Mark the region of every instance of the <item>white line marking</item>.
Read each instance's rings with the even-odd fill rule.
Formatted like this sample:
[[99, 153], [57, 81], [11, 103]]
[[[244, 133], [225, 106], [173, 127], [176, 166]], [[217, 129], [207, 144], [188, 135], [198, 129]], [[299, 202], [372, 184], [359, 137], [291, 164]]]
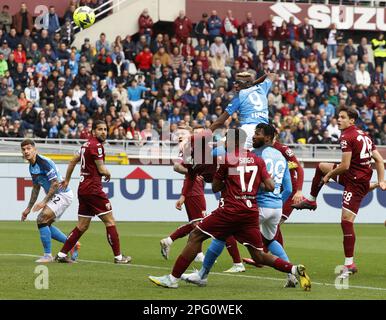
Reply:
[[[284, 282], [286, 280], [283, 278], [277, 278], [260, 276], [244, 275], [236, 275], [224, 273], [212, 272], [211, 271], [210, 275], [215, 275], [233, 277], [237, 277], [253, 279], [268, 280]], [[171, 268], [137, 264], [128, 264], [126, 265], [119, 265], [117, 266], [135, 267], [152, 269], [163, 270], [171, 270]], [[359, 289], [363, 289], [381, 291], [386, 291], [386, 288], [363, 286], [350, 285], [349, 288]], [[111, 262], [104, 261], [88, 260], [79, 259], [76, 261], [87, 263], [105, 264], [110, 265], [116, 265], [115, 263]], [[36, 258], [41, 256], [30, 254], [18, 254], [4, 253], [0, 253], [0, 256], [14, 256], [27, 257]], [[312, 284], [317, 285], [335, 287], [335, 284], [328, 283], [324, 283], [312, 281]]]

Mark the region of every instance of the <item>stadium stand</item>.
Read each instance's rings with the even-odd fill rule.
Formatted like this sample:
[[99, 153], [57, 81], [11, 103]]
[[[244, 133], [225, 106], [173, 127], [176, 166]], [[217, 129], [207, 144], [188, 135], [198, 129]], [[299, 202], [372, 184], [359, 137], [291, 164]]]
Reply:
[[[159, 33], [145, 7], [138, 21], [139, 34], [119, 36], [110, 40], [102, 33], [95, 43], [86, 38], [80, 48], [71, 45], [76, 34], [71, 23], [71, 15], [77, 5], [99, 6], [103, 1], [71, 1], [65, 14], [59, 17], [51, 7], [43, 30], [35, 30], [31, 22], [33, 16], [23, 9], [11, 17], [6, 3], [0, 9], [0, 137], [27, 137], [73, 139], [85, 139], [89, 135], [92, 121], [103, 118], [108, 124], [109, 140], [145, 141], [154, 140], [154, 132], [160, 133], [168, 121], [170, 135], [164, 139], [177, 142], [176, 129], [184, 125], [208, 127], [221, 114], [233, 95], [231, 91], [236, 72], [248, 71], [258, 76], [267, 71], [277, 72], [277, 78], [269, 95], [272, 122], [280, 129], [280, 139], [286, 144], [336, 144], [340, 134], [336, 122], [336, 113], [339, 106], [348, 105], [357, 109], [360, 116], [360, 125], [378, 145], [386, 145], [386, 114], [385, 110], [386, 84], [384, 69], [385, 39], [377, 34], [365, 33], [360, 42], [333, 26], [316, 37], [316, 30], [305, 21], [298, 26], [292, 21], [277, 28], [270, 18], [258, 26], [253, 15], [247, 16], [240, 22], [229, 13], [225, 16], [218, 16], [216, 12], [203, 12], [201, 21], [192, 21], [182, 12], [175, 20], [170, 33]], [[240, 124], [235, 113], [225, 124], [232, 129]], [[358, 5], [358, 1], [350, 1]]]

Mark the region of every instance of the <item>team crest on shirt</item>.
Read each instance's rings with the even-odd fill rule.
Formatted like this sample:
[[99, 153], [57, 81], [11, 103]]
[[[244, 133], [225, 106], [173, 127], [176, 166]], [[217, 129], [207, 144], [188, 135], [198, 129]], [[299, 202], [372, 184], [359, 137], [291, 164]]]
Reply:
[[341, 144], [341, 148], [343, 149], [347, 147], [347, 141], [346, 140], [342, 140], [340, 144]]
[[106, 203], [106, 205], [105, 205], [107, 210], [111, 210], [111, 203], [109, 202], [110, 203]]
[[98, 148], [98, 154], [101, 155], [102, 153], [102, 148]]

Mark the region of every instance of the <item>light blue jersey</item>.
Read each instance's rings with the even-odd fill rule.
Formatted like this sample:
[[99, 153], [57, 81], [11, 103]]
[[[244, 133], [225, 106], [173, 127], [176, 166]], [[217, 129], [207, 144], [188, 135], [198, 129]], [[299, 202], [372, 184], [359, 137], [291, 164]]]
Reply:
[[275, 184], [275, 188], [273, 192], [259, 191], [257, 198], [258, 206], [262, 208], [266, 208], [277, 209], [282, 208], [284, 202], [285, 202], [292, 192], [292, 186], [290, 174], [287, 162], [281, 152], [274, 148], [270, 146], [265, 146], [258, 149], [253, 150], [254, 153], [265, 161], [268, 173], [272, 176]]
[[[41, 155], [37, 155], [35, 164], [30, 164], [29, 168], [30, 174], [32, 178], [33, 184], [38, 184], [43, 187], [43, 188], [47, 194], [51, 185], [51, 181], [55, 180], [59, 182], [64, 181], [58, 169], [55, 164], [52, 160]], [[57, 193], [67, 192], [71, 190], [68, 186], [65, 190], [59, 189]]]
[[263, 82], [257, 85], [251, 87], [247, 89], [240, 90], [240, 92], [234, 97], [225, 110], [227, 113], [231, 115], [235, 112], [239, 111], [239, 118], [241, 125], [248, 124], [256, 124], [263, 123], [268, 124], [268, 119], [269, 115], [267, 94], [269, 93], [272, 83], [270, 79], [266, 78]]

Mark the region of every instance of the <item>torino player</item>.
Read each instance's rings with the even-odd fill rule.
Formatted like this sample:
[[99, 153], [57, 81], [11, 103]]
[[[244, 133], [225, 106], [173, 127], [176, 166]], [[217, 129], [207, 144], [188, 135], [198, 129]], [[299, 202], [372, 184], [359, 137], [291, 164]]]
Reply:
[[120, 244], [119, 237], [113, 215], [111, 204], [103, 190], [101, 178], [105, 176], [105, 181], [109, 181], [111, 175], [104, 163], [105, 155], [103, 144], [107, 136], [107, 127], [105, 121], [97, 121], [93, 122], [92, 132], [93, 136], [85, 143], [81, 146], [80, 155], [75, 156], [71, 161], [68, 167], [65, 180], [61, 184], [63, 188], [68, 186], [72, 174], [76, 165], [80, 160], [81, 166], [80, 181], [78, 191], [79, 206], [78, 213], [78, 224], [69, 235], [62, 249], [55, 258], [56, 262], [69, 263], [73, 262], [67, 258], [67, 253], [81, 237], [88, 228], [93, 217], [98, 216], [104, 223], [106, 227], [107, 237], [109, 243], [112, 248], [114, 255], [114, 262], [118, 264], [125, 264], [130, 263], [131, 257], [122, 255], [120, 249]]
[[237, 73], [234, 86], [237, 94], [228, 105], [223, 114], [211, 125], [210, 129], [214, 131], [223, 125], [226, 120], [234, 113], [238, 111], [241, 127], [247, 133], [245, 148], [251, 149], [253, 145], [252, 139], [254, 134], [256, 125], [260, 123], [268, 124], [269, 120], [268, 119], [269, 115], [267, 95], [269, 92], [276, 75], [273, 73], [266, 74], [255, 81], [252, 80], [252, 74], [247, 72]]
[[[175, 263], [172, 274], [161, 277], [149, 276], [150, 280], [157, 285], [168, 288], [177, 288], [179, 280], [184, 272], [189, 266], [200, 249], [202, 242], [210, 237], [222, 241], [222, 249], [227, 238], [233, 235], [239, 242], [244, 244], [248, 249], [255, 262], [270, 266], [280, 271], [293, 274], [299, 277], [301, 286], [307, 290], [311, 288], [311, 283], [303, 265], [296, 266], [272, 255], [264, 253], [262, 240], [259, 225], [259, 216], [256, 199], [256, 194], [262, 183], [267, 190], [274, 191], [274, 183], [267, 172], [264, 161], [249, 151], [239, 146], [245, 145], [246, 135], [242, 129], [229, 130], [226, 137], [230, 137], [230, 132], [234, 131], [234, 139], [226, 139], [226, 145], [227, 153], [224, 164], [221, 164], [214, 177], [212, 189], [215, 193], [221, 191], [221, 196], [219, 208], [203, 219], [191, 233], [187, 245]], [[204, 286], [208, 273], [199, 276]], [[216, 257], [213, 257], [212, 266]]]
[[[189, 219], [189, 223], [179, 227], [166, 238], [162, 239], [160, 242], [162, 256], [167, 260], [169, 256], [170, 248], [173, 242], [178, 239], [184, 237], [189, 234], [200, 221], [204, 218], [206, 211], [206, 203], [204, 193], [204, 179], [200, 176], [190, 174], [187, 165], [182, 162], [178, 162], [174, 164], [174, 171], [185, 175], [183, 187], [180, 198], [176, 203], [176, 209], [181, 210], [184, 204]], [[180, 145], [181, 149], [181, 155], [186, 147], [191, 135], [191, 128], [184, 128], [188, 133], [185, 137], [181, 137]], [[198, 262], [203, 262], [204, 256], [201, 249], [194, 260]], [[203, 131], [203, 126], [196, 126], [193, 132], [196, 135]]]
[[311, 188], [311, 196], [293, 207], [297, 209], [306, 209], [315, 210], [317, 207], [316, 199], [323, 185], [328, 183], [332, 179], [336, 181], [344, 187], [342, 202], [342, 208], [341, 225], [343, 233], [343, 243], [345, 258], [344, 267], [341, 274], [341, 278], [345, 278], [358, 271], [354, 261], [355, 234], [353, 224], [359, 209], [361, 202], [370, 189], [370, 182], [373, 171], [371, 167], [371, 160], [374, 159], [378, 180], [377, 188], [379, 186], [382, 190], [386, 190], [386, 183], [384, 180], [384, 163], [382, 157], [367, 134], [354, 125], [358, 118], [358, 114], [356, 110], [351, 108], [343, 108], [339, 111], [338, 124], [339, 128], [342, 132], [340, 143], [342, 151], [342, 159], [339, 165], [332, 163], [319, 163], [316, 169]]

